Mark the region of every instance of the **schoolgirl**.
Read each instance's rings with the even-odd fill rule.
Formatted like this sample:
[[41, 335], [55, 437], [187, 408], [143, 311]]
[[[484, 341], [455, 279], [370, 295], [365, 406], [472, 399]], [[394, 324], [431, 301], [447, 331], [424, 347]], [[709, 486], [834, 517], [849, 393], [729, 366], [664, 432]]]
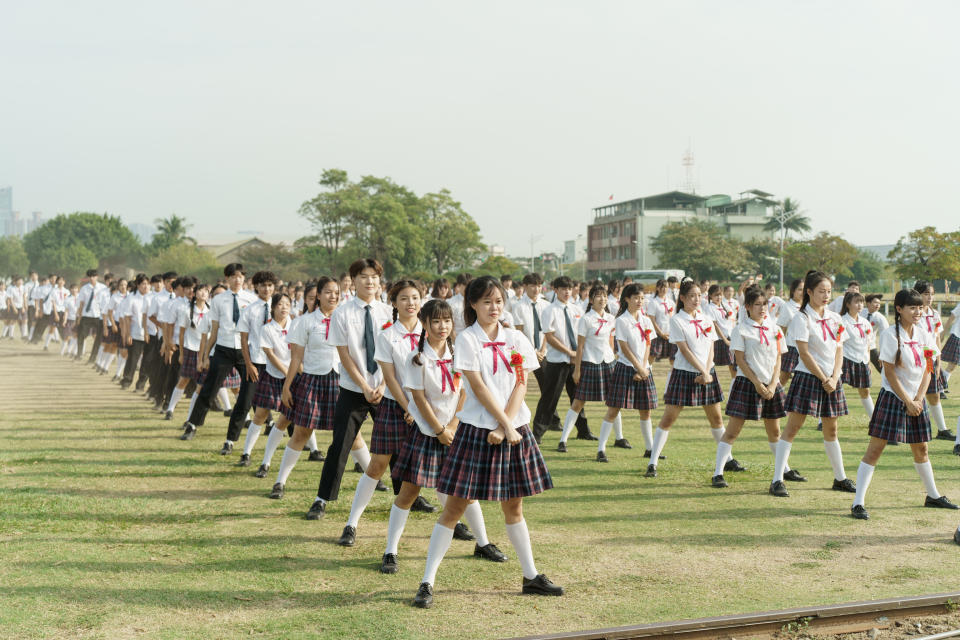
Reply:
[[[181, 357], [179, 379], [172, 392], [165, 414], [165, 420], [170, 420], [179, 401], [189, 384], [197, 380], [197, 370], [198, 354], [203, 336], [209, 328], [208, 307], [210, 288], [208, 284], [198, 284], [194, 288], [193, 294], [188, 305], [179, 309], [175, 327], [175, 334]], [[196, 392], [189, 403], [191, 412], [195, 402]]]
[[[619, 279], [611, 279], [607, 285], [607, 295], [606, 308], [609, 313], [616, 316], [619, 310], [619, 299], [623, 285]], [[584, 312], [593, 305], [593, 294], [589, 292]], [[591, 292], [594, 287], [590, 287]]]
[[869, 364], [869, 348], [872, 329], [868, 320], [861, 315], [865, 302], [864, 297], [860, 292], [846, 292], [841, 307], [841, 320], [848, 336], [843, 346], [842, 382], [856, 389], [869, 420], [872, 415], [874, 408], [870, 390], [872, 382]]
[[75, 283], [70, 285], [69, 294], [64, 301], [65, 313], [65, 319], [63, 335], [63, 339], [60, 356], [70, 356], [75, 352], [76, 348], [77, 297], [79, 288]]
[[[703, 406], [715, 441], [719, 442], [724, 433], [720, 403], [724, 399], [713, 366], [714, 351], [713, 342], [717, 339], [712, 325], [700, 309], [700, 290], [694, 281], [688, 280], [681, 284], [678, 299], [678, 311], [670, 318], [669, 339], [679, 349], [668, 380], [664, 398], [665, 410], [654, 436], [650, 462], [645, 473], [645, 477], [656, 477], [659, 457], [665, 445], [670, 429], [685, 406]], [[743, 471], [742, 467], [735, 459], [731, 458], [725, 462], [725, 469], [731, 471]]]
[[[411, 280], [401, 279], [392, 285], [389, 291], [389, 300], [393, 306], [392, 321], [383, 324], [381, 333], [376, 337], [375, 358], [381, 369], [385, 386], [384, 395], [375, 413], [370, 450], [372, 455], [371, 462], [358, 483], [348, 519], [338, 543], [342, 546], [353, 546], [360, 517], [368, 504], [377, 484], [388, 465], [392, 467], [410, 431], [413, 420], [409, 410], [409, 396], [404, 392], [402, 376], [406, 357], [417, 350], [422, 328], [418, 315], [421, 305], [422, 288], [420, 284]], [[391, 472], [396, 494], [400, 484], [395, 473]]]
[[736, 316], [734, 310], [727, 310], [722, 304], [723, 294], [720, 285], [713, 284], [707, 291], [707, 297], [708, 301], [704, 312], [708, 320], [712, 320], [717, 338], [714, 342], [714, 366], [729, 366], [731, 377], [735, 379], [737, 368], [730, 351], [730, 341], [731, 333], [736, 323]]
[[869, 294], [865, 298], [867, 313], [867, 318], [870, 323], [872, 331], [870, 335], [871, 341], [870, 358], [878, 373], [882, 373], [882, 366], [879, 356], [879, 336], [889, 327], [889, 323], [886, 317], [880, 310], [883, 294]]
[[781, 311], [785, 301], [777, 295], [777, 289], [775, 284], [771, 282], [763, 286], [764, 294], [767, 300], [768, 312], [768, 316], [773, 319], [777, 319]]
[[340, 302], [343, 303], [348, 302], [355, 297], [354, 286], [354, 277], [349, 272], [345, 272], [340, 275], [339, 283], [340, 295]]
[[[412, 506], [424, 487], [436, 488], [441, 468], [459, 423], [456, 413], [462, 409], [465, 397], [460, 373], [453, 373], [452, 311], [445, 301], [437, 299], [427, 302], [420, 311], [420, 318], [423, 328], [417, 351], [407, 355], [403, 377], [405, 390], [411, 394], [409, 409], [415, 423], [402, 447], [394, 470], [402, 485], [390, 513], [386, 547], [379, 571], [389, 574], [396, 573], [398, 545]], [[465, 509], [464, 516], [476, 533], [476, 537], [459, 521], [454, 527], [454, 538], [476, 541], [474, 556], [497, 562], [506, 562], [506, 556], [487, 538], [483, 515], [478, 503], [474, 499]], [[447, 495], [437, 493], [441, 503], [446, 503]]]
[[[717, 446], [714, 474], [710, 482], [714, 488], [728, 487], [723, 472], [732, 453], [732, 446], [747, 420], [763, 420], [771, 453], [775, 453], [780, 434], [780, 419], [786, 416], [784, 409], [784, 393], [779, 381], [780, 360], [786, 349], [785, 341], [781, 331], [767, 322], [769, 305], [765, 295], [759, 288], [750, 288], [745, 293], [744, 307], [747, 311], [747, 319], [733, 328], [730, 339], [737, 370], [725, 413], [729, 418], [723, 435]], [[789, 470], [789, 479], [799, 481], [805, 480], [797, 471]]]
[[667, 280], [661, 279], [656, 282], [656, 292], [654, 297], [650, 299], [646, 311], [647, 316], [651, 320], [656, 335], [652, 341], [650, 350], [652, 358], [656, 361], [666, 358], [672, 360], [676, 357], [677, 347], [670, 339], [670, 321], [675, 311], [676, 307], [672, 299]]
[[923, 329], [922, 313], [926, 304], [919, 292], [905, 289], [898, 292], [894, 299], [895, 325], [885, 330], [879, 339], [880, 355], [883, 366], [880, 394], [869, 427], [870, 442], [857, 472], [857, 488], [851, 511], [852, 518], [867, 520], [870, 516], [864, 506], [864, 498], [876, 466], [888, 440], [909, 443], [914, 457], [914, 465], [926, 489], [925, 507], [956, 509], [960, 508], [938, 492], [928, 456], [928, 443], [931, 439], [931, 426], [924, 402], [924, 392], [934, 371], [937, 354], [937, 343], [934, 334]]
[[[614, 332], [618, 345], [618, 354], [611, 378], [606, 399], [607, 410], [601, 426], [600, 446], [604, 445], [611, 429], [622, 424], [621, 409], [633, 409], [638, 411], [641, 431], [645, 444], [644, 457], [650, 457], [653, 445], [652, 425], [650, 414], [657, 405], [657, 393], [649, 360], [651, 337], [654, 331], [651, 321], [643, 312], [644, 300], [642, 286], [632, 283], [623, 287], [614, 326]], [[630, 448], [629, 443], [621, 442], [622, 432], [617, 434], [614, 446]]]
[[782, 304], [780, 313], [777, 317], [777, 325], [786, 337], [786, 342], [787, 351], [781, 356], [781, 366], [780, 379], [781, 385], [785, 385], [790, 379], [799, 361], [799, 355], [794, 338], [789, 331], [790, 322], [799, 310], [803, 295], [803, 279], [794, 279], [791, 283], [789, 293], [789, 299]]
[[450, 285], [448, 280], [445, 278], [439, 278], [433, 282], [432, 288], [428, 297], [430, 299], [436, 299], [447, 300], [451, 295]]
[[124, 302], [121, 321], [121, 330], [122, 340], [127, 349], [128, 353], [123, 376], [120, 385], [122, 389], [127, 389], [132, 383], [140, 358], [144, 352], [146, 335], [144, 319], [147, 303], [147, 298], [150, 288], [150, 282], [146, 275], [142, 273], [137, 275], [134, 281], [135, 291]]
[[8, 287], [7, 297], [13, 312], [11, 318], [14, 324], [19, 326], [21, 339], [25, 340], [28, 338], [27, 327], [27, 318], [25, 302], [24, 281], [21, 276], [17, 276], [12, 287]]
[[[566, 442], [587, 401], [606, 402], [613, 373], [615, 357], [612, 346], [615, 320], [614, 315], [608, 311], [608, 292], [601, 283], [592, 287], [590, 291], [591, 308], [579, 320], [576, 331], [577, 341], [571, 377], [576, 387], [573, 399], [564, 419], [563, 429], [557, 449], [561, 454], [567, 451]], [[604, 426], [606, 431], [601, 430], [598, 445], [597, 462], [608, 462], [604, 451], [613, 426], [617, 427], [615, 446], [628, 449], [632, 447], [623, 436], [621, 419], [617, 414], [613, 424]]]
[[[947, 440], [954, 440], [954, 435], [946, 426], [941, 399], [941, 395], [947, 391], [947, 381], [940, 364], [939, 354], [935, 359], [933, 372], [926, 393], [926, 397], [931, 417], [938, 430], [936, 439]], [[934, 337], [934, 345], [939, 345], [943, 327], [939, 312], [932, 307], [934, 291], [933, 285], [927, 281], [920, 280], [915, 283], [914, 288], [921, 296], [923, 301], [920, 326]]]
[[456, 334], [462, 331], [465, 327], [463, 318], [464, 308], [464, 292], [471, 278], [470, 274], [462, 273], [457, 275], [453, 289], [453, 295], [447, 300], [451, 307], [454, 319], [454, 330]]
[[850, 281], [844, 294], [834, 299], [829, 303], [828, 308], [831, 311], [842, 315], [843, 302], [846, 294], [849, 293], [860, 293], [860, 284], [856, 281]]
[[839, 315], [826, 308], [833, 288], [830, 279], [821, 271], [810, 271], [805, 278], [801, 306], [789, 325], [789, 331], [797, 344], [799, 359], [787, 397], [785, 409], [788, 413], [788, 420], [777, 446], [773, 481], [769, 492], [776, 497], [785, 497], [789, 495], [782, 482], [793, 440], [809, 415], [821, 419], [825, 451], [834, 473], [833, 490], [855, 493], [855, 485], [845, 474], [841, 449], [837, 436], [838, 417], [848, 413], [846, 400], [841, 383], [843, 356], [843, 343], [849, 338]]
[[484, 276], [471, 282], [465, 293], [464, 318], [467, 328], [457, 336], [453, 367], [467, 379], [465, 403], [458, 415], [460, 421], [440, 473], [437, 491], [449, 495], [430, 539], [423, 578], [413, 603], [417, 607], [427, 608], [433, 604], [433, 588], [437, 571], [454, 535], [454, 527], [472, 500], [490, 500], [500, 502], [505, 517], [507, 534], [516, 552], [523, 574], [522, 591], [527, 594], [562, 595], [563, 589], [537, 571], [522, 508], [523, 498], [551, 488], [552, 482], [529, 426], [530, 412], [524, 401], [529, 373], [538, 366], [533, 347], [519, 331], [502, 327], [499, 320], [506, 296], [495, 278]]
[[103, 352], [97, 362], [97, 369], [102, 375], [107, 373], [114, 359], [120, 355], [121, 340], [119, 322], [117, 315], [117, 309], [127, 295], [127, 279], [119, 278], [110, 285], [110, 294], [104, 309], [102, 321], [103, 325], [103, 338], [101, 342], [103, 346]]

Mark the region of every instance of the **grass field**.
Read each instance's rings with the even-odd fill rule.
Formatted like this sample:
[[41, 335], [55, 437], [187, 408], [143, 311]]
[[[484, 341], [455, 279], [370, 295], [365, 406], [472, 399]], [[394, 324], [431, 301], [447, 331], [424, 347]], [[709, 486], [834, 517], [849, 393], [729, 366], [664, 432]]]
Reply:
[[[549, 432], [543, 443], [556, 488], [524, 503], [538, 568], [568, 590], [563, 598], [520, 597], [520, 572], [497, 505], [483, 505], [490, 536], [511, 558], [505, 565], [472, 559], [473, 544], [455, 540], [438, 575], [435, 608], [425, 612], [409, 606], [421, 575], [434, 515], [411, 514], [400, 548], [401, 573], [389, 577], [377, 573], [392, 497], [377, 492], [360, 525], [357, 546], [346, 550], [333, 544], [344, 524], [358, 475], [347, 472], [340, 497], [320, 523], [302, 519], [315, 493], [321, 465], [302, 460], [290, 478], [283, 501], [266, 499], [275, 474], [261, 480], [218, 453], [227, 419], [213, 415], [192, 442], [177, 440], [187, 403], [183, 402], [173, 422], [163, 422], [137, 394], [122, 391], [84, 366], [64, 362], [56, 355], [7, 341], [0, 344], [0, 581], [0, 636], [7, 638], [183, 638], [272, 637], [481, 638], [565, 631], [815, 604], [947, 591], [956, 588], [960, 554], [951, 537], [960, 513], [922, 508], [924, 494], [907, 446], [887, 449], [866, 500], [873, 519], [866, 523], [849, 518], [850, 495], [830, 491], [832, 475], [814, 424], [807, 424], [794, 445], [791, 463], [811, 480], [788, 485], [793, 497], [779, 500], [767, 495], [773, 461], [759, 425], [747, 429], [733, 452], [749, 471], [728, 475], [729, 490], [710, 488], [715, 447], [701, 411], [685, 410], [669, 441], [658, 479], [643, 479], [642, 441], [635, 416], [625, 418], [625, 433], [637, 447], [631, 451], [609, 448], [610, 464], [596, 464], [594, 443], [571, 440], [570, 454], [554, 453], [558, 433]], [[851, 414], [840, 422], [847, 473], [853, 477], [866, 444], [866, 419], [858, 402], [851, 397]], [[941, 493], [960, 499], [960, 459], [951, 455], [952, 443], [933, 441], [931, 457]], [[957, 401], [947, 400], [946, 413], [952, 429], [958, 412]], [[594, 431], [599, 431], [600, 406], [587, 408]], [[662, 394], [666, 370], [658, 367], [655, 380]], [[258, 463], [266, 439], [262, 437], [253, 458]]]

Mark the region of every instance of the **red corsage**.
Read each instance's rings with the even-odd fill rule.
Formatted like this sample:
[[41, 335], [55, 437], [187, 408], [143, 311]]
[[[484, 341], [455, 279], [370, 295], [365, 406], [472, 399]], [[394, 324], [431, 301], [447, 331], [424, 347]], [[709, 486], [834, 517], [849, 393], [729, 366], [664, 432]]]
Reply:
[[734, 314], [732, 311], [728, 311], [726, 314], [727, 318], [733, 318]]
[[932, 373], [934, 372], [934, 358], [935, 354], [934, 350], [926, 346], [923, 350], [923, 354], [926, 361], [926, 371]]
[[935, 329], [938, 330], [942, 327], [942, 323], [938, 321], [935, 325]]
[[842, 334], [844, 330], [844, 326], [843, 325], [839, 325], [837, 331], [837, 340], [839, 340], [839, 339]]
[[781, 332], [779, 330], [776, 335], [776, 341], [778, 341], [782, 340], [783, 336]]
[[709, 334], [711, 331], [713, 327], [711, 326], [709, 326], [705, 328], [704, 331], [705, 334]]
[[524, 383], [523, 356], [518, 352], [512, 349], [510, 357], [510, 365], [515, 369], [518, 380], [520, 383]]
[[392, 326], [393, 323], [391, 321], [387, 321], [389, 322], [384, 323], [381, 328], [383, 330], [385, 330]]
[[871, 328], [867, 327], [869, 328], [866, 328], [866, 334], [870, 334], [871, 332]]
[[454, 390], [459, 392], [461, 378], [462, 376], [461, 372], [455, 371], [453, 375], [454, 383]]

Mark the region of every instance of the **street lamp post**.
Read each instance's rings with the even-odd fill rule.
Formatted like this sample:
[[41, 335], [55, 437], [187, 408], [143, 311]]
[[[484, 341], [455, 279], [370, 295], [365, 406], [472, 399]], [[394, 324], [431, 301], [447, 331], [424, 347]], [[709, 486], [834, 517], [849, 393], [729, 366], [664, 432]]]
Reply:
[[780, 288], [781, 294], [784, 290], [784, 259], [783, 255], [785, 236], [785, 222], [798, 214], [799, 210], [795, 209], [791, 211], [784, 211], [781, 204], [779, 212], [774, 218], [779, 222], [780, 228], [780, 247], [779, 251], [780, 265]]
[[533, 272], [535, 271], [534, 248], [535, 242], [539, 240], [544, 236], [531, 234], [530, 239], [530, 254], [531, 260], [530, 267], [530, 271]]

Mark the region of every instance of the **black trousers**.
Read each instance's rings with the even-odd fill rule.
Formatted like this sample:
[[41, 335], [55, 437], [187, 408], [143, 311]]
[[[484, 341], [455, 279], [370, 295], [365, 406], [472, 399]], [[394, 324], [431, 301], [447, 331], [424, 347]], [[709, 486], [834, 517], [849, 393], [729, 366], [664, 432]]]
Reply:
[[147, 383], [150, 378], [152, 369], [159, 354], [159, 338], [156, 336], [150, 336], [149, 342], [146, 342], [143, 350], [143, 354], [138, 377], [136, 385], [136, 389], [141, 391], [146, 387]]
[[92, 333], [96, 334], [91, 360], [95, 359], [100, 340], [101, 320], [97, 318], [85, 317], [80, 318], [77, 324], [77, 358], [82, 357], [84, 350], [84, 344], [87, 337]]
[[39, 343], [43, 336], [44, 331], [49, 327], [53, 325], [53, 318], [52, 313], [42, 315], [36, 322], [33, 337], [30, 343]]
[[180, 350], [178, 349], [173, 352], [170, 364], [163, 363], [164, 366], [163, 377], [161, 384], [162, 397], [161, 400], [164, 406], [168, 404], [173, 390], [179, 380], [180, 362]]
[[882, 373], [882, 367], [881, 362], [879, 356], [879, 349], [870, 349], [870, 358], [872, 363], [875, 367], [877, 369], [878, 373]]
[[[235, 367], [241, 372], [244, 368], [242, 353], [240, 349], [229, 348], [217, 345], [211, 357], [207, 374], [188, 420], [193, 426], [202, 426], [213, 400], [223, 383], [231, 368]], [[244, 391], [253, 394], [248, 384], [246, 390], [242, 384], [237, 400], [238, 404], [242, 402]], [[247, 407], [252, 401], [252, 396], [246, 400]]]
[[[538, 384], [538, 388], [542, 390], [544, 387], [544, 371], [542, 366], [533, 371], [534, 376]], [[562, 426], [561, 421], [555, 409], [553, 413], [550, 417], [548, 424], [551, 428], [560, 429]]]
[[[246, 422], [251, 407], [257, 384], [248, 380], [244, 362], [242, 356], [237, 369], [241, 376], [241, 383], [236, 401], [231, 412], [226, 439], [232, 442], [236, 442]], [[266, 375], [266, 364], [255, 364], [260, 378]], [[242, 355], [241, 351], [237, 350]]]
[[133, 383], [134, 374], [136, 373], [138, 362], [144, 351], [145, 345], [144, 341], [134, 339], [131, 345], [127, 347], [128, 354], [124, 369], [121, 385], [124, 389], [128, 387]]
[[[540, 364], [543, 371], [541, 393], [534, 417], [533, 431], [538, 442], [549, 426], [551, 417], [556, 410], [564, 388], [571, 403], [577, 386], [572, 379], [573, 365], [569, 363], [552, 363], [545, 360]], [[582, 410], [576, 420], [577, 436], [589, 434], [589, 426]]]
[[95, 362], [103, 337], [103, 325], [101, 319], [96, 319], [96, 326], [94, 336], [94, 341], [88, 361], [91, 364]]
[[149, 397], [158, 402], [162, 401], [163, 391], [163, 385], [167, 366], [162, 357], [161, 352], [163, 345], [162, 339], [159, 335], [150, 343], [154, 346], [151, 351], [151, 365], [148, 372], [149, 390]]
[[333, 438], [323, 465], [317, 496], [327, 501], [332, 501], [338, 498], [343, 473], [355, 438], [367, 416], [375, 417], [377, 406], [368, 402], [363, 394], [345, 389], [341, 386], [333, 421]]

